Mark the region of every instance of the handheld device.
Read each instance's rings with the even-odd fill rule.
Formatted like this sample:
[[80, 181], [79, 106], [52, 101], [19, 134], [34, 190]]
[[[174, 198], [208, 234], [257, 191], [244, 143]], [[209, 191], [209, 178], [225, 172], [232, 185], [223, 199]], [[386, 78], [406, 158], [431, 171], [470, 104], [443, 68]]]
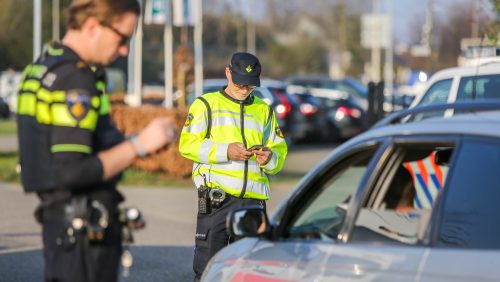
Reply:
[[251, 146], [251, 147], [246, 150], [248, 151], [261, 150], [266, 146], [262, 145], [255, 145]]

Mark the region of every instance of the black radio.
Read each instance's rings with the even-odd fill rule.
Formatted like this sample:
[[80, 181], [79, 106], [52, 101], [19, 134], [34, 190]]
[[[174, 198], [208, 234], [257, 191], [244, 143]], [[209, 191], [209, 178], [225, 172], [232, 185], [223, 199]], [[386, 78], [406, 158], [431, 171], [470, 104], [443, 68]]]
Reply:
[[209, 192], [210, 194], [210, 188], [204, 185], [202, 185], [198, 187], [198, 210], [199, 214], [209, 214], [211, 211], [210, 197]]

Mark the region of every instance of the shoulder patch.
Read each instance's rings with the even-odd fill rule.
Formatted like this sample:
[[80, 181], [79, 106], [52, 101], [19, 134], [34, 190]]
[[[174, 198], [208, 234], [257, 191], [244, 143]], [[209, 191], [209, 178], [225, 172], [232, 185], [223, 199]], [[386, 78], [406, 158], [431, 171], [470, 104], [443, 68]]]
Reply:
[[193, 115], [190, 113], [189, 113], [186, 118], [186, 120], [184, 126], [184, 127], [188, 127], [191, 123], [193, 119]]
[[67, 106], [70, 113], [75, 119], [79, 121], [83, 119], [87, 114], [90, 108], [90, 96], [89, 92], [83, 89], [76, 89], [67, 91], [66, 102]]
[[279, 127], [277, 127], [275, 131], [276, 135], [279, 136], [279, 137], [284, 139], [284, 135], [282, 131], [281, 131]]

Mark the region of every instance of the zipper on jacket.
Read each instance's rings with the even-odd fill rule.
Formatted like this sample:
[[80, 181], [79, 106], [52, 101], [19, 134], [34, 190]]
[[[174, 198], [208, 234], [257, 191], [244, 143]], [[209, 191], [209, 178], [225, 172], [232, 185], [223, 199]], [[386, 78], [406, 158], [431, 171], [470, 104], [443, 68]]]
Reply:
[[[240, 127], [243, 143], [245, 147], [246, 148], [247, 148], [247, 144], [244, 133], [244, 101], [240, 101]], [[244, 175], [242, 191], [239, 197], [241, 200], [244, 196], [246, 191], [248, 174], [248, 160], [245, 160]]]

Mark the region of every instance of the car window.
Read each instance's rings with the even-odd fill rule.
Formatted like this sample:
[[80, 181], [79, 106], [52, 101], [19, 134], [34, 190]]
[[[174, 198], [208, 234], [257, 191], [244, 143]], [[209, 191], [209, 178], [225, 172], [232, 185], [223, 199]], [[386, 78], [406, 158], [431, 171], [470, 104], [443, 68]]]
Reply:
[[337, 90], [346, 92], [357, 97], [361, 97], [366, 98], [368, 97], [356, 91], [356, 90], [346, 83], [342, 82], [336, 82], [328, 84], [331, 86], [326, 88]]
[[415, 244], [422, 240], [425, 233], [434, 202], [439, 192], [445, 187], [445, 183], [448, 172], [448, 163], [454, 148], [452, 144], [433, 146], [426, 144], [398, 145], [387, 166], [383, 170], [373, 189], [367, 197], [367, 201], [360, 210], [356, 219], [351, 238], [351, 242], [392, 243]]
[[419, 106], [429, 105], [432, 104], [439, 103], [443, 103], [447, 102], [448, 98], [451, 88], [452, 83], [452, 79], [447, 79], [439, 81], [438, 81], [431, 86], [425, 94], [421, 101], [420, 100]]
[[[424, 95], [422, 99], [417, 106], [422, 106], [440, 103], [447, 103], [450, 92], [452, 83], [452, 79], [446, 79], [444, 80], [438, 81], [433, 84]], [[436, 111], [434, 112], [429, 112], [424, 114], [420, 114], [416, 115], [414, 119], [417, 120], [444, 115], [444, 111]]]
[[497, 74], [493, 75], [487, 75], [468, 77], [463, 77], [460, 81], [457, 96], [457, 100], [474, 99], [480, 100], [487, 99], [500, 99], [500, 75]]
[[449, 184], [449, 189], [445, 195], [444, 212], [441, 222], [441, 226], [439, 234], [439, 245], [448, 247], [469, 248], [500, 248], [500, 241], [497, 236], [500, 232], [500, 221], [498, 217], [500, 213], [500, 175], [499, 171], [500, 165], [500, 142], [474, 140], [468, 139], [460, 150]]
[[316, 187], [312, 187], [305, 203], [300, 205], [300, 210], [297, 215], [288, 228], [286, 237], [292, 238], [311, 239], [320, 239], [331, 240], [336, 239], [343, 222], [347, 205], [351, 196], [357, 189], [370, 161], [376, 150], [376, 147], [372, 147], [364, 151], [348, 157], [330, 170], [330, 174], [320, 175], [320, 184]]

